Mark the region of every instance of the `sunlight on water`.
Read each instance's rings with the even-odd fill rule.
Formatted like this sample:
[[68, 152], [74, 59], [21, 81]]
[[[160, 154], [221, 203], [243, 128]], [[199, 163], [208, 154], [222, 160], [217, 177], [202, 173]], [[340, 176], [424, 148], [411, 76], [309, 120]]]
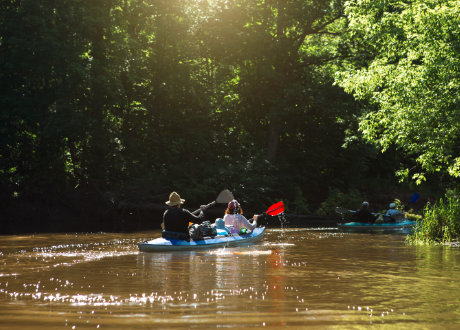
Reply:
[[214, 251], [209, 252], [209, 254], [223, 256], [231, 256], [233, 253], [233, 249], [227, 249], [223, 248], [225, 249], [218, 249]]
[[264, 245], [271, 246], [293, 246], [296, 244], [292, 243], [267, 243]]
[[272, 252], [271, 250], [265, 251], [260, 251], [254, 250], [256, 251], [243, 251], [233, 252], [233, 254], [240, 255], [251, 255], [255, 256], [260, 255], [268, 255], [272, 254]]
[[398, 328], [429, 327], [434, 324], [441, 327], [459, 325], [460, 309], [458, 302], [460, 276], [458, 267], [459, 249], [408, 247], [401, 236], [357, 234], [344, 234], [328, 229], [283, 228], [268, 230], [262, 242], [251, 246], [203, 251], [152, 253], [140, 253], [135, 243], [156, 236], [160, 233], [118, 234], [47, 235], [20, 237], [17, 242], [11, 237], [0, 238], [0, 328], [17, 329], [27, 328], [46, 329], [51, 327], [130, 328], [178, 327], [189, 328], [212, 327], [284, 327], [355, 328], [377, 324]]

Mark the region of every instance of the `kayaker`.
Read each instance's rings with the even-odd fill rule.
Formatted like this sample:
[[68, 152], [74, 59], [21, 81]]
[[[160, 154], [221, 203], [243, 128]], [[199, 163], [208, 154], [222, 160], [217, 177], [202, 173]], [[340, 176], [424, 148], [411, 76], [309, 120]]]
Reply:
[[376, 218], [377, 218], [369, 209], [369, 204], [367, 201], [363, 201], [361, 206], [353, 215], [357, 222], [371, 222], [369, 223], [375, 222]]
[[243, 216], [243, 212], [241, 207], [237, 200], [233, 200], [228, 203], [228, 206], [225, 212], [224, 220], [226, 226], [231, 226], [230, 230], [232, 234], [237, 234], [241, 232], [245, 232], [245, 230], [254, 230], [257, 226], [256, 215], [253, 216], [253, 220], [252, 224]]
[[205, 219], [204, 212], [205, 206], [203, 205], [200, 206], [200, 214], [197, 216], [193, 214], [189, 211], [180, 207], [185, 201], [184, 199], [181, 199], [180, 195], [176, 192], [172, 192], [169, 197], [169, 200], [165, 202], [170, 208], [166, 210], [163, 216], [164, 231], [162, 233], [162, 237], [167, 238], [186, 239], [190, 239], [189, 230], [189, 222], [198, 223], [202, 223]]
[[390, 222], [394, 222], [397, 220], [399, 220], [404, 217], [404, 213], [396, 209], [396, 204], [394, 203], [390, 203], [389, 206], [389, 208], [385, 214], [385, 218]]

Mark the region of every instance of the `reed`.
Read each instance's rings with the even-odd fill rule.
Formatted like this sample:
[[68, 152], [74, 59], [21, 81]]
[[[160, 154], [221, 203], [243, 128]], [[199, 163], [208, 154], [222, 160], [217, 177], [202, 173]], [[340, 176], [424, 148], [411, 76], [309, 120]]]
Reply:
[[445, 197], [441, 199], [433, 205], [429, 203], [424, 208], [423, 220], [417, 226], [413, 234], [408, 236], [408, 241], [413, 244], [448, 243], [460, 240], [460, 202], [457, 193], [452, 193], [452, 191], [447, 193]]

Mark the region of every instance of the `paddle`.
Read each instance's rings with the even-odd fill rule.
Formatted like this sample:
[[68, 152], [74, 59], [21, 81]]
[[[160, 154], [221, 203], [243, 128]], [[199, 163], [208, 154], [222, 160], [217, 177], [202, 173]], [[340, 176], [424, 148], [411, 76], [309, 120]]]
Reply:
[[415, 204], [420, 197], [420, 196], [416, 191], [411, 197], [410, 201], [405, 205], [404, 206], [404, 210], [408, 208], [411, 204]]
[[258, 226], [262, 226], [262, 224], [266, 215], [275, 216], [276, 216], [284, 212], [284, 205], [282, 201], [280, 201], [270, 206], [264, 213], [265, 214], [256, 215], [257, 217], [257, 221], [259, 221]]
[[353, 213], [357, 212], [355, 211], [346, 209], [342, 207], [336, 207], [335, 209], [336, 213], [337, 213], [343, 216], [344, 214], [348, 212]]
[[[217, 197], [215, 201], [213, 201], [205, 206], [205, 210], [206, 209], [212, 206], [217, 203], [221, 204], [225, 203], [229, 203], [230, 201], [234, 199], [234, 197], [232, 193], [227, 189], [221, 191]], [[198, 209], [194, 211], [191, 213], [195, 215], [198, 214], [200, 211], [200, 209]]]
[[284, 205], [282, 201], [280, 201], [270, 206], [265, 213], [268, 215], [273, 216], [279, 215], [280, 213], [284, 212]]
[[419, 198], [420, 196], [417, 192], [411, 197], [410, 202], [411, 203], [415, 203]]
[[[335, 210], [337, 213], [342, 215], [348, 212], [349, 213], [354, 213], [358, 212], [356, 210], [352, 210], [346, 209], [342, 207], [336, 207]], [[377, 216], [381, 215], [381, 213], [375, 212], [371, 212], [371, 214]]]

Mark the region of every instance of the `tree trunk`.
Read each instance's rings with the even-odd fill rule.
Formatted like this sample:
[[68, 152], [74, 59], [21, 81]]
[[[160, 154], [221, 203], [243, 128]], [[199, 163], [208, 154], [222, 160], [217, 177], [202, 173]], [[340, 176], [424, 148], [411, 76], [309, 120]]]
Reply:
[[277, 120], [276, 116], [272, 116], [269, 129], [268, 141], [267, 150], [267, 158], [269, 161], [273, 161], [277, 158], [276, 157], [278, 151], [279, 143], [280, 139], [281, 127], [279, 120]]

